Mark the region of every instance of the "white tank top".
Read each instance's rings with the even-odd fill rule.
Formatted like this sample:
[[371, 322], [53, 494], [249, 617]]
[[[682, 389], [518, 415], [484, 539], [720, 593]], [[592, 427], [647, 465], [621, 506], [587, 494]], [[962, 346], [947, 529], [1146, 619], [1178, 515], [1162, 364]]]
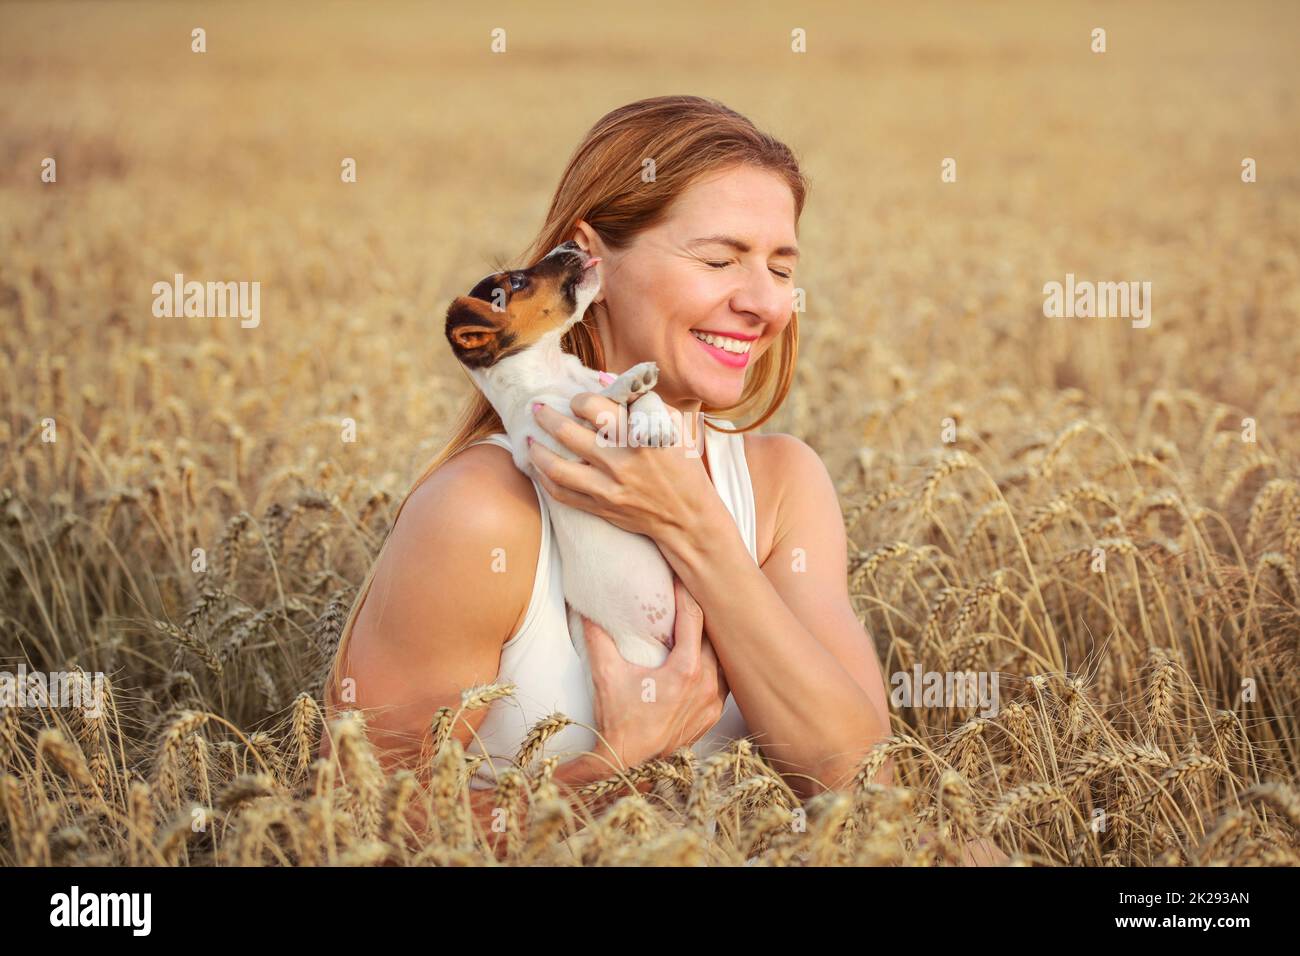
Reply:
[[[561, 761], [596, 749], [597, 741], [592, 729], [594, 718], [584, 670], [571, 641], [562, 584], [561, 559], [540, 484], [533, 480], [541, 514], [541, 539], [534, 583], [525, 618], [515, 634], [503, 645], [496, 681], [516, 684], [515, 695], [493, 702], [466, 751], [488, 756], [469, 783], [474, 789], [494, 786], [496, 771], [510, 767], [531, 726], [556, 711], [576, 722], [550, 738], [539, 756], [558, 756]], [[756, 512], [751, 478], [745, 457], [743, 434], [723, 434], [704, 427], [705, 454], [716, 491], [736, 523], [752, 559], [757, 563]], [[728, 694], [719, 722], [691, 748], [699, 758], [707, 757], [733, 740], [750, 734], [733, 696]], [[512, 450], [506, 433], [494, 433], [471, 444], [491, 442]], [[728, 431], [735, 431], [733, 423], [705, 414], [704, 419]]]

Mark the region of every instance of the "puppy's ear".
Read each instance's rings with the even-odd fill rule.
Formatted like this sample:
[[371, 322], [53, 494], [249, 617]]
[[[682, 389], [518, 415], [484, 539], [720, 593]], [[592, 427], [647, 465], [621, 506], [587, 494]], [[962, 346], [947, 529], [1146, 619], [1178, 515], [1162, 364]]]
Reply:
[[471, 367], [483, 367], [493, 364], [497, 356], [501, 329], [500, 324], [494, 319], [490, 304], [479, 299], [461, 296], [455, 299], [448, 310], [446, 318], [446, 336], [459, 362]]

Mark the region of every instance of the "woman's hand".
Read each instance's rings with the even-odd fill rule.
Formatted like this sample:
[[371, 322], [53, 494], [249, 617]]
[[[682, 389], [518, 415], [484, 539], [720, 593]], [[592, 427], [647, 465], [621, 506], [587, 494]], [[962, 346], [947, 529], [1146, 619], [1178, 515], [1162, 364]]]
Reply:
[[[570, 401], [574, 414], [591, 423], [600, 433], [542, 403], [533, 410], [535, 419], [554, 439], [581, 459], [570, 461], [538, 442], [530, 443], [530, 456], [543, 486], [555, 500], [606, 519], [622, 529], [647, 536], [664, 546], [675, 547], [693, 535], [714, 533], [710, 529], [731, 520], [710, 481], [703, 462], [703, 420], [694, 436], [684, 436], [678, 445], [632, 447], [604, 437], [626, 434], [618, 419], [631, 414], [614, 401], [592, 392], [581, 392]], [[680, 429], [684, 431], [681, 413], [668, 406]]]
[[[678, 579], [674, 579], [676, 612], [673, 647], [665, 663], [656, 669], [628, 663], [619, 653], [609, 634], [584, 617], [583, 621], [595, 692], [594, 711], [595, 729], [627, 768], [658, 756], [670, 754], [701, 739], [720, 719], [729, 689], [712, 645], [703, 635], [704, 616], [699, 605]], [[646, 678], [652, 679], [653, 698], [646, 701]]]

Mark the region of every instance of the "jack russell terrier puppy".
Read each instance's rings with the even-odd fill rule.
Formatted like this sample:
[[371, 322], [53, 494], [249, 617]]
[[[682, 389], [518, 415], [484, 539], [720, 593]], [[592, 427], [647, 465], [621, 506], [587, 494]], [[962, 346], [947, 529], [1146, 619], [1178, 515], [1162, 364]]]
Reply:
[[[585, 367], [578, 357], [561, 350], [561, 338], [582, 316], [599, 291], [598, 258], [589, 257], [573, 240], [558, 246], [531, 269], [490, 274], [449, 306], [445, 333], [457, 358], [500, 417], [512, 446], [514, 463], [526, 476], [537, 478], [528, 454], [527, 436], [570, 461], [579, 458], [535, 422], [531, 404], [540, 401], [591, 429], [590, 423], [575, 416], [569, 401], [581, 391], [595, 392], [625, 407], [629, 445], [674, 446], [682, 436], [667, 406], [653, 390], [659, 373], [654, 361], [637, 364], [603, 387], [599, 372]], [[581, 617], [585, 616], [609, 633], [623, 658], [649, 668], [662, 665], [673, 645], [675, 610], [672, 570], [651, 538], [621, 529], [602, 518], [557, 501], [542, 489], [560, 552], [571, 640], [587, 673], [589, 691], [594, 692]]]

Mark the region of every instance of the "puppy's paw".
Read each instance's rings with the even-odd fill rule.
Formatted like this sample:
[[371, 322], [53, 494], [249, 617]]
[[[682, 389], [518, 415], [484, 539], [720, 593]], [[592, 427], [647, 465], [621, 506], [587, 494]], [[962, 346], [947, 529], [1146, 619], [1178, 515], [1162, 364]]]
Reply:
[[626, 374], [634, 376], [630, 388], [634, 394], [641, 394], [649, 392], [656, 386], [658, 373], [657, 364], [653, 361], [640, 363], [628, 370]]
[[632, 367], [620, 375], [599, 394], [621, 404], [626, 404], [653, 389], [657, 382], [658, 371], [656, 362], [643, 362]]
[[628, 415], [628, 436], [629, 444], [635, 447], [666, 447], [676, 445], [680, 438], [680, 429], [672, 411], [656, 393], [650, 392], [643, 395], [630, 409]]

